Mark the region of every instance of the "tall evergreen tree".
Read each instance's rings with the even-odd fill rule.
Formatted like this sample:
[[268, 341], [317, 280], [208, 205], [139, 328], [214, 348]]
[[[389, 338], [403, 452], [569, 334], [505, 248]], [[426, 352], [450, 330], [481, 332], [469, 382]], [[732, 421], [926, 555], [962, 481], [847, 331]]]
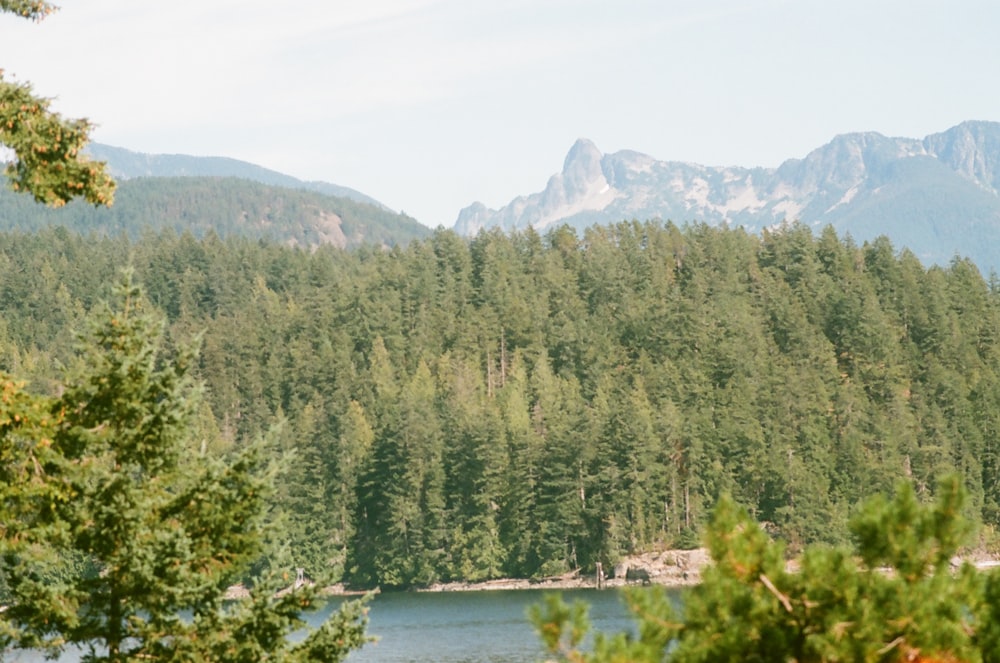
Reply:
[[[161, 322], [151, 314], [139, 288], [127, 278], [119, 288], [117, 307], [101, 314], [82, 346], [81, 364], [58, 397], [30, 396], [7, 380], [0, 412], [0, 455], [14, 463], [4, 464], [2, 562], [12, 601], [1, 616], [3, 643], [56, 651], [71, 643], [86, 649], [86, 660], [124, 661], [137, 659], [237, 661], [273, 657], [278, 660], [339, 660], [364, 641], [360, 607], [355, 605], [297, 645], [284, 637], [303, 625], [298, 613], [315, 605], [316, 592], [309, 588], [273, 599], [273, 586], [260, 588], [252, 603], [228, 608], [223, 603], [227, 586], [241, 579], [263, 551], [261, 523], [271, 486], [257, 445], [229, 461], [207, 455], [189, 435], [199, 392], [188, 373], [196, 357], [191, 349], [179, 348], [170, 356], [162, 346]], [[64, 568], [79, 559], [85, 568]]]
[[627, 598], [638, 625], [629, 633], [595, 635], [592, 652], [581, 649], [589, 631], [585, 605], [568, 606], [555, 596], [532, 610], [532, 618], [547, 649], [561, 661], [587, 663], [618, 661], [650, 662], [791, 661], [888, 663], [898, 661], [997, 661], [996, 575], [985, 581], [968, 563], [954, 573], [949, 561], [969, 531], [961, 512], [963, 493], [960, 481], [955, 476], [942, 482], [934, 504], [920, 504], [910, 486], [902, 484], [893, 499], [873, 499], [851, 523], [856, 540], [855, 551], [813, 545], [803, 557], [799, 573], [786, 571], [781, 543], [775, 543], [730, 499], [721, 499], [705, 537], [715, 563], [706, 570], [702, 583], [687, 594], [679, 610], [665, 592], [631, 592]]

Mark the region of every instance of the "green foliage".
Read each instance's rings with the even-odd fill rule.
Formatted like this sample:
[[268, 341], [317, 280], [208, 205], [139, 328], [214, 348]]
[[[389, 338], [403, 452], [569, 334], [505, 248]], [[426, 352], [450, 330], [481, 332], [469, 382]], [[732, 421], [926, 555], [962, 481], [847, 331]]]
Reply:
[[629, 591], [625, 597], [629, 611], [636, 616], [638, 623], [637, 637], [624, 633], [609, 635], [601, 633], [595, 634], [591, 651], [585, 651], [581, 648], [590, 633], [591, 626], [588, 617], [589, 606], [581, 600], [568, 605], [557, 594], [546, 595], [543, 602], [529, 607], [528, 618], [534, 625], [547, 651], [561, 661], [572, 663], [596, 663], [608, 661], [624, 663], [657, 663], [665, 659], [665, 655], [684, 627], [674, 617], [673, 604], [662, 587], [652, 587], [641, 591]]
[[7, 12], [16, 14], [20, 16], [34, 20], [40, 20], [55, 11], [56, 7], [50, 3], [40, 0], [0, 0], [0, 12]]
[[528, 610], [528, 617], [536, 625], [539, 635], [548, 651], [572, 661], [589, 630], [588, 605], [582, 601], [576, 601], [571, 606], [563, 602], [557, 594], [550, 594], [543, 599], [543, 603], [530, 606]]
[[290, 663], [342, 662], [349, 653], [373, 640], [366, 633], [369, 595], [361, 599], [344, 601], [319, 628], [310, 630], [304, 639], [294, 644], [288, 641], [289, 635], [308, 628], [301, 616], [303, 612], [317, 609], [322, 603], [315, 587], [306, 586], [290, 591], [281, 588], [287, 585], [289, 577], [273, 573], [256, 585], [248, 599], [216, 605], [214, 610], [195, 613], [190, 631], [150, 650], [166, 661], [250, 661], [273, 660]]
[[[85, 120], [67, 120], [49, 109], [49, 100], [34, 96], [29, 84], [6, 81], [0, 68], [0, 144], [11, 149], [16, 159], [4, 169], [15, 191], [29, 192], [36, 201], [58, 207], [78, 196], [95, 205], [112, 205], [115, 186], [102, 163], [90, 160], [81, 151], [87, 141], [91, 125]], [[11, 13], [39, 21], [56, 9], [52, 4], [36, 0], [3, 0], [0, 4], [0, 13]]]
[[245, 577], [251, 564], [264, 553], [263, 519], [272, 484], [261, 444], [249, 445], [229, 459], [207, 454], [205, 443], [190, 438], [200, 392], [189, 371], [198, 359], [193, 348], [163, 349], [162, 321], [148, 311], [148, 302], [128, 277], [117, 290], [117, 307], [100, 312], [81, 344], [79, 364], [57, 396], [32, 395], [13, 380], [5, 379], [0, 417], [0, 457], [3, 461], [1, 567], [10, 601], [2, 615], [1, 643], [58, 652], [69, 643], [88, 649], [87, 660], [119, 661], [150, 657], [162, 660], [338, 660], [364, 642], [361, 606], [350, 604], [335, 626], [326, 626], [297, 647], [287, 643], [287, 635], [304, 625], [298, 614], [317, 607], [317, 590], [305, 587], [275, 598], [275, 582], [260, 584], [251, 603], [225, 607], [226, 588]]
[[544, 608], [535, 606], [530, 615], [548, 652], [565, 661], [905, 661], [920, 660], [963, 661], [996, 660], [995, 575], [984, 577], [967, 564], [955, 571], [948, 564], [969, 529], [960, 513], [964, 492], [956, 477], [941, 481], [934, 504], [919, 504], [910, 484], [901, 484], [892, 501], [874, 499], [851, 521], [856, 540], [855, 551], [812, 545], [804, 553], [798, 571], [786, 572], [782, 544], [773, 542], [731, 499], [721, 500], [705, 535], [714, 563], [704, 572], [702, 583], [685, 594], [679, 614], [664, 591], [633, 590], [627, 595], [638, 624], [636, 635], [597, 636], [591, 653], [580, 650], [589, 628], [585, 620], [585, 606], [566, 607], [557, 597], [549, 597]]
[[34, 231], [53, 226], [62, 226], [79, 233], [112, 236], [124, 234], [136, 240], [149, 231], [173, 230], [178, 233], [188, 232], [200, 237], [211, 234], [269, 240], [278, 243], [286, 242], [305, 249], [314, 249], [322, 245], [354, 248], [365, 243], [377, 246], [400, 244], [427, 237], [431, 231], [412, 219], [378, 206], [312, 191], [259, 183], [233, 177], [145, 177], [122, 181], [116, 189], [114, 207], [88, 205], [83, 201], [74, 201], [57, 209], [37, 205], [25, 197], [0, 193], [0, 229]]
[[[289, 557], [311, 575], [372, 587], [507, 576], [540, 577], [605, 567], [636, 551], [697, 546], [715, 503], [727, 493], [794, 554], [816, 541], [842, 545], [852, 538], [847, 519], [866, 499], [909, 479], [920, 501], [934, 492], [934, 477], [957, 472], [969, 497], [962, 513], [985, 531], [1000, 525], [1000, 292], [966, 261], [927, 269], [883, 239], [860, 247], [827, 229], [815, 238], [806, 227], [791, 226], [756, 237], [738, 230], [633, 221], [591, 231], [582, 240], [566, 227], [545, 235], [485, 233], [468, 242], [445, 230], [403, 247], [304, 251], [255, 239], [174, 233], [83, 237], [60, 228], [0, 235], [0, 367], [49, 392], [59, 383], [58, 364], [72, 364], [72, 333], [101, 299], [121, 264], [133, 264], [173, 339], [201, 334], [203, 348], [188, 370], [207, 387], [194, 424], [212, 452], [235, 454], [282, 421], [281, 431], [264, 456], [293, 455], [272, 498], [268, 531], [290, 540]], [[230, 180], [203, 193], [227, 191]], [[126, 208], [124, 192], [113, 211]]]

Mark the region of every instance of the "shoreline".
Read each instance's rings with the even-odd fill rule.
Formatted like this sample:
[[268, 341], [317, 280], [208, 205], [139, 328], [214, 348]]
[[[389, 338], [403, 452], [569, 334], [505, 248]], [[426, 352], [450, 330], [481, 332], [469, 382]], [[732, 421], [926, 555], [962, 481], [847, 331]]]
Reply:
[[[608, 573], [599, 584], [595, 573], [582, 574], [578, 569], [562, 575], [542, 578], [501, 578], [475, 582], [463, 581], [441, 582], [422, 587], [416, 587], [397, 590], [421, 593], [539, 590], [595, 589], [615, 589], [632, 586], [655, 585], [670, 587], [684, 587], [699, 584], [701, 579], [701, 569], [711, 562], [708, 552], [704, 547], [690, 550], [669, 550], [629, 556], [608, 569]], [[342, 582], [324, 589], [324, 593], [335, 596], [343, 596], [365, 593], [346, 589]]]
[[657, 585], [668, 587], [681, 587], [697, 585], [700, 581], [700, 574], [693, 574], [685, 578], [663, 577], [650, 578], [649, 581], [617, 579], [605, 579], [599, 587], [595, 579], [588, 578], [531, 580], [527, 579], [504, 578], [487, 581], [436, 583], [427, 587], [408, 590], [419, 593], [426, 592], [451, 592], [545, 590], [584, 589], [616, 589], [625, 587]]
[[[596, 573], [583, 575], [578, 571], [547, 578], [500, 578], [476, 582], [463, 581], [441, 582], [422, 587], [383, 590], [390, 592], [436, 593], [453, 592], [544, 590], [591, 589], [615, 589], [632, 586], [655, 585], [667, 587], [686, 587], [700, 584], [702, 569], [711, 563], [707, 550], [699, 548], [685, 551], [673, 550], [631, 556], [610, 569], [612, 577], [604, 578], [598, 586]], [[1000, 567], [1000, 559], [978, 553], [973, 553], [954, 562], [955, 568], [966, 561], [978, 570], [984, 571]], [[350, 588], [343, 583], [336, 583], [320, 589], [323, 595], [341, 597], [362, 596], [370, 592], [377, 593], [383, 591], [380, 587], [364, 590]], [[241, 585], [234, 585], [227, 590], [226, 600], [235, 600], [249, 597], [249, 590]], [[799, 567], [796, 559], [786, 562], [787, 571], [794, 572]]]
[[[599, 588], [595, 578], [576, 577], [572, 578], [537, 579], [502, 578], [483, 581], [470, 582], [460, 581], [436, 583], [423, 587], [383, 589], [379, 586], [369, 590], [349, 589], [340, 583], [324, 587], [319, 591], [323, 596], [340, 597], [357, 597], [372, 593], [393, 592], [430, 593], [496, 591], [550, 590], [585, 589], [618, 589], [626, 587], [657, 585], [668, 587], [681, 587], [697, 585], [700, 581], [700, 574], [694, 574], [684, 578], [656, 577], [646, 582], [639, 580], [605, 579]], [[232, 585], [226, 592], [226, 600], [239, 600], [250, 598], [250, 590], [242, 585]]]

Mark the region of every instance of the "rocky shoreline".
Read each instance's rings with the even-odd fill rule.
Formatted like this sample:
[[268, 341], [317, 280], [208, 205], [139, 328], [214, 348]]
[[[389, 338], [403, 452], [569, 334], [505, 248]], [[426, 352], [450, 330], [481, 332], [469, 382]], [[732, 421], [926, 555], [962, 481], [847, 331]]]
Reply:
[[574, 572], [559, 576], [537, 579], [497, 579], [488, 581], [440, 583], [416, 590], [428, 592], [551, 589], [615, 588], [633, 585], [652, 584], [674, 587], [695, 585], [700, 581], [702, 568], [711, 561], [706, 548], [689, 550], [671, 550], [641, 554], [626, 558], [605, 572], [603, 578], [599, 581], [596, 573], [586, 575]]
[[[438, 583], [411, 590], [417, 592], [456, 592], [522, 590], [534, 589], [549, 590], [613, 588], [644, 584], [677, 587], [696, 585], [700, 582], [702, 569], [711, 562], [708, 551], [702, 548], [690, 550], [671, 550], [647, 553], [628, 557], [606, 571], [600, 584], [596, 574], [582, 574], [577, 571], [554, 577], [530, 579], [504, 578], [475, 582], [456, 582]], [[980, 570], [1000, 567], [1000, 560], [976, 552], [965, 559], [955, 559], [954, 566], [967, 560]], [[362, 595], [367, 592], [351, 589], [340, 583], [324, 588], [323, 593], [332, 596]], [[240, 584], [229, 588], [226, 598], [232, 600], [249, 597], [249, 591]], [[797, 567], [796, 560], [790, 560], [787, 568], [793, 572]]]
[[[628, 557], [606, 571], [599, 585], [596, 574], [582, 574], [577, 571], [554, 577], [526, 579], [504, 578], [475, 582], [456, 582], [438, 583], [411, 590], [417, 592], [449, 592], [519, 590], [535, 589], [550, 590], [608, 588], [622, 587], [630, 585], [653, 584], [678, 587], [697, 584], [700, 580], [701, 570], [710, 560], [707, 550], [700, 548], [692, 550], [672, 550], [649, 553]], [[350, 589], [340, 582], [324, 588], [323, 593], [332, 596], [362, 595], [367, 592]], [[249, 589], [241, 585], [234, 585], [227, 590], [226, 599], [231, 601], [250, 597]]]

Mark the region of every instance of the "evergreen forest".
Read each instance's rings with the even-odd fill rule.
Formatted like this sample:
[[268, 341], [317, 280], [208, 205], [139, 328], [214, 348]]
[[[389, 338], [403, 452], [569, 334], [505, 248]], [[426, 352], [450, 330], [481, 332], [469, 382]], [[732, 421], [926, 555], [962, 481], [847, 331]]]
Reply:
[[[330, 243], [343, 248], [353, 248], [363, 244], [386, 245], [428, 237], [432, 231], [411, 218], [377, 205], [299, 188], [265, 184], [235, 177], [184, 176], [180, 177], [142, 177], [124, 181], [116, 185], [114, 206], [94, 206], [83, 200], [73, 200], [56, 208], [39, 205], [29, 197], [0, 189], [0, 231], [31, 232], [57, 224], [77, 233], [105, 236], [124, 234], [138, 241], [144, 232], [160, 232], [168, 229], [178, 233], [187, 232], [199, 238], [212, 231], [224, 236], [237, 235], [308, 248]], [[145, 224], [136, 224], [135, 219], [145, 219]]]
[[73, 355], [75, 335], [127, 265], [166, 321], [171, 342], [201, 341], [191, 372], [206, 388], [194, 421], [199, 437], [219, 454], [235, 454], [270, 431], [268, 453], [288, 457], [269, 515], [272, 532], [290, 541], [289, 553], [311, 576], [341, 579], [356, 587], [410, 587], [450, 580], [551, 576], [646, 549], [696, 546], [717, 500], [728, 494], [792, 552], [814, 542], [841, 544], [849, 539], [848, 521], [863, 501], [906, 480], [924, 502], [934, 497], [937, 476], [954, 472], [968, 495], [964, 513], [988, 541], [1000, 519], [1000, 285], [964, 258], [933, 268], [883, 238], [860, 245], [832, 231], [791, 224], [756, 236], [739, 229], [633, 221], [576, 232], [566, 226], [544, 234], [485, 232], [468, 241], [445, 229], [390, 249], [368, 245], [349, 251], [322, 245], [308, 251], [267, 240], [162, 230], [137, 236], [82, 235], [59, 228], [0, 233], [0, 370], [30, 381], [28, 389], [47, 394]]

